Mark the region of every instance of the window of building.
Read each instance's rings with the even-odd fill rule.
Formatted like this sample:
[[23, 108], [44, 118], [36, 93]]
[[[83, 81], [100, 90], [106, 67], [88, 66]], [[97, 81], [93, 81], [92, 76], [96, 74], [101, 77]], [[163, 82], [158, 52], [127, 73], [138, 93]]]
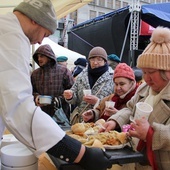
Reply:
[[100, 16], [105, 14], [106, 13], [100, 12], [97, 14]]
[[94, 0], [89, 3], [89, 4], [94, 5], [96, 5], [96, 0]]
[[121, 1], [117, 0], [115, 2], [115, 9], [117, 9], [121, 8]]
[[127, 2], [123, 2], [123, 7], [129, 6], [128, 5], [128, 3]]
[[104, 7], [105, 7], [105, 0], [99, 0], [99, 6]]
[[90, 10], [90, 19], [92, 19], [96, 17], [96, 11]]
[[107, 0], [107, 7], [113, 9], [113, 0]]
[[70, 13], [70, 19], [74, 20], [74, 21], [73, 25], [77, 25], [77, 11], [73, 11], [75, 12]]

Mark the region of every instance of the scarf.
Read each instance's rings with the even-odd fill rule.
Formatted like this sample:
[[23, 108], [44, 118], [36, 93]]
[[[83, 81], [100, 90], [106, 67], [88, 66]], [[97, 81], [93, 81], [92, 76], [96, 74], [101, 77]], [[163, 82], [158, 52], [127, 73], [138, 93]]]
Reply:
[[89, 83], [91, 88], [91, 90], [93, 86], [100, 76], [106, 72], [107, 70], [108, 72], [108, 64], [106, 63], [105, 65], [97, 68], [92, 69], [89, 63], [88, 68], [88, 75]]
[[[119, 96], [116, 94], [113, 96], [111, 100], [114, 102], [115, 102], [115, 106], [114, 107], [118, 110], [119, 110], [125, 107], [127, 102], [133, 97], [136, 91], [138, 86], [137, 87], [136, 83], [134, 83], [131, 88], [126, 94], [127, 95], [122, 95], [125, 97]], [[110, 117], [103, 114], [101, 117], [102, 118], [106, 120]]]

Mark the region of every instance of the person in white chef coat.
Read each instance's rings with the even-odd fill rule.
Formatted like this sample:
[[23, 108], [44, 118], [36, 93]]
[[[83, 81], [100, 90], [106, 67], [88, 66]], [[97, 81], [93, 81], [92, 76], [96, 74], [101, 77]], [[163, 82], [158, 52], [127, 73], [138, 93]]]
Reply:
[[54, 33], [57, 27], [57, 23], [54, 9], [50, 0], [25, 0], [15, 7], [12, 13], [0, 16], [0, 70], [0, 135], [2, 136], [5, 125], [9, 131], [21, 142], [29, 148], [37, 157], [44, 152], [68, 162], [73, 162], [78, 163], [85, 169], [90, 170], [94, 169], [103, 170], [112, 166], [109, 160], [110, 156], [108, 155], [102, 150], [98, 148], [88, 148], [81, 144], [81, 143], [65, 134], [65, 132], [53, 121], [51, 117], [41, 110], [42, 109], [34, 104], [32, 93], [32, 88], [30, 80], [30, 71], [29, 67], [30, 59], [30, 45], [38, 43], [41, 44], [43, 38], [48, 36]]

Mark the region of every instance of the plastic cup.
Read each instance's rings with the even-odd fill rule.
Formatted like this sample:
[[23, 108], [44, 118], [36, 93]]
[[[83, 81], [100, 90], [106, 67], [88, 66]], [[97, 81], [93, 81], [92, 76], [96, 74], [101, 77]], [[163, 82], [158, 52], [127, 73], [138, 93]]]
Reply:
[[105, 104], [106, 108], [110, 108], [110, 107], [114, 108], [115, 104], [115, 102], [111, 101], [105, 101]]
[[151, 106], [147, 103], [143, 102], [139, 102], [136, 104], [136, 108], [135, 117], [133, 118], [138, 119], [145, 118], [147, 121], [148, 119], [150, 115], [150, 114], [153, 110], [152, 106]]
[[87, 95], [91, 95], [91, 89], [84, 89], [83, 92], [85, 96]]

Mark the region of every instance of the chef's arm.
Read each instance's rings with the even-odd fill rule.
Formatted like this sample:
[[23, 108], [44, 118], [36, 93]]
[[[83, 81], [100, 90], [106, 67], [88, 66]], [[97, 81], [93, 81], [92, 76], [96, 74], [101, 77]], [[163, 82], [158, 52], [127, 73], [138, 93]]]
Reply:
[[104, 170], [111, 167], [112, 165], [110, 161], [109, 160], [110, 156], [105, 153], [102, 149], [96, 148], [88, 148], [83, 145], [78, 141], [72, 138], [67, 135], [65, 135], [62, 140], [57, 143], [57, 144], [47, 151], [47, 153], [51, 155], [67, 162], [72, 163], [72, 162], [80, 164], [80, 166], [81, 166], [87, 170], [92, 170], [96, 169], [100, 170]]

